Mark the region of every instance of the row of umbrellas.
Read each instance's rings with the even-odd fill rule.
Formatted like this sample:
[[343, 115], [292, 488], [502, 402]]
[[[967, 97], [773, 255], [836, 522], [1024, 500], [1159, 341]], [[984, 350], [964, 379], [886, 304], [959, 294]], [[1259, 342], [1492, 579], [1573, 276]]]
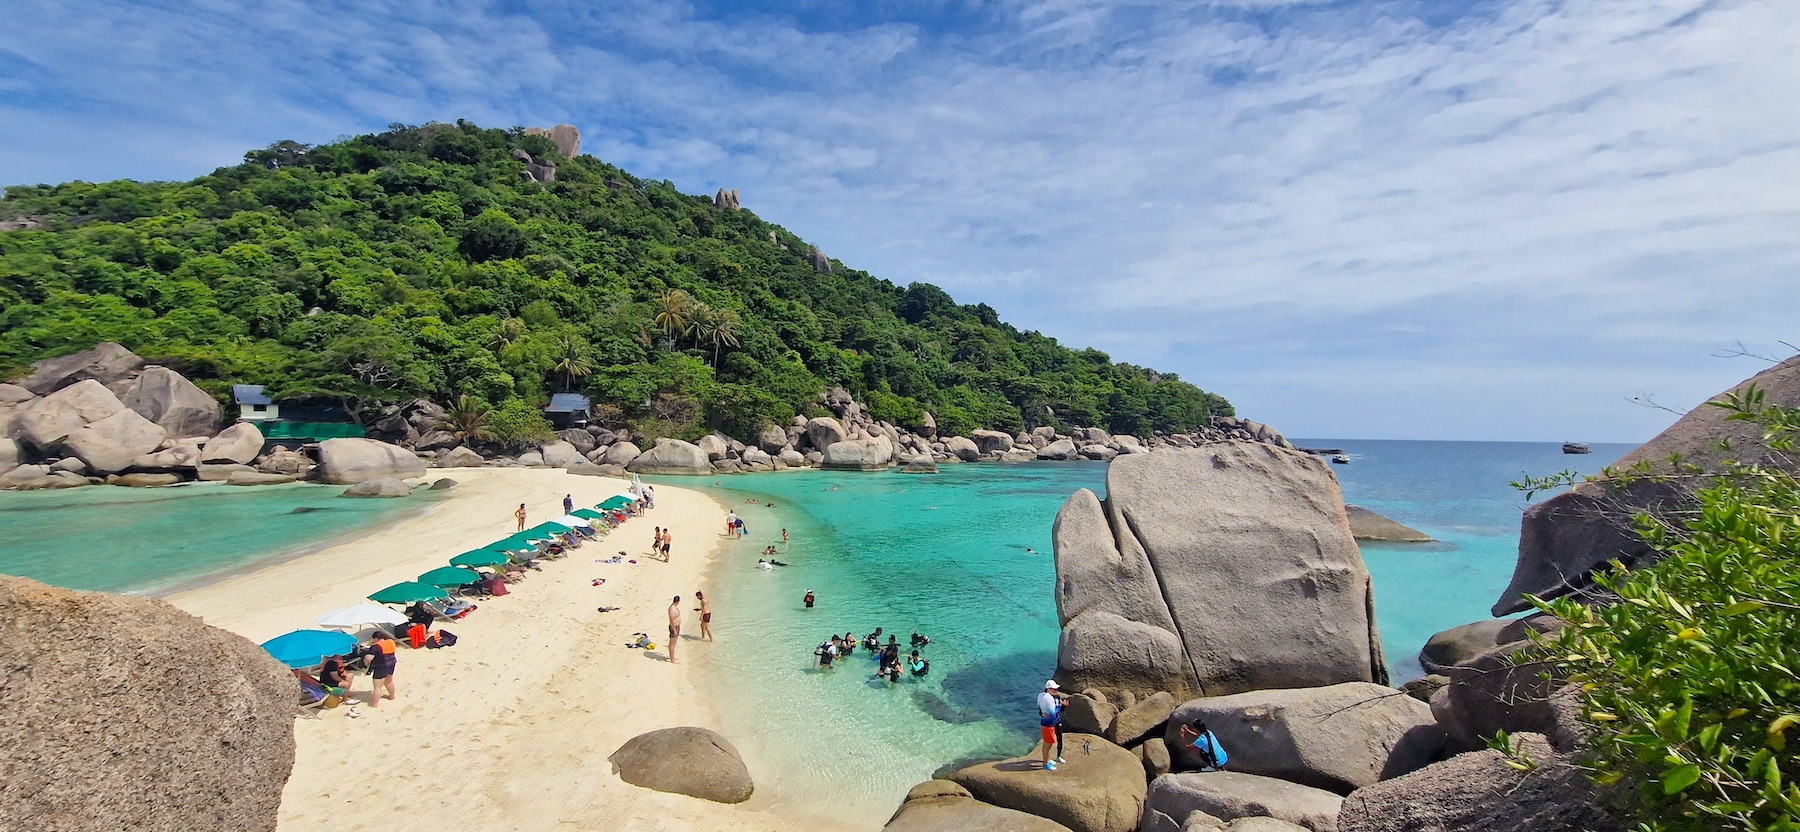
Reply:
[[[447, 589], [464, 586], [481, 580], [486, 577], [472, 568], [498, 566], [509, 562], [508, 551], [529, 548], [535, 541], [557, 537], [568, 530], [605, 517], [604, 512], [621, 509], [638, 499], [635, 495], [624, 493], [608, 498], [593, 509], [581, 509], [450, 559], [450, 565], [428, 571], [413, 581], [398, 583], [371, 594], [368, 599], [377, 603], [362, 603], [320, 616], [314, 620], [319, 627], [355, 629], [370, 625], [399, 625], [409, 620], [405, 615], [383, 604], [404, 604], [448, 598]], [[274, 638], [260, 645], [276, 659], [289, 667], [302, 668], [320, 664], [325, 657], [346, 654], [360, 642], [355, 634], [338, 630], [301, 629]]]

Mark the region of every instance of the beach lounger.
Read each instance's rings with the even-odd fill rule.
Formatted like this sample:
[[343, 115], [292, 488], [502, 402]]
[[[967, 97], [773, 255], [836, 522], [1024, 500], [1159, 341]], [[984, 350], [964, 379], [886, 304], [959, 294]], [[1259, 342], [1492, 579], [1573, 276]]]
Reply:
[[453, 601], [447, 605], [443, 605], [436, 602], [421, 602], [427, 610], [431, 611], [437, 619], [446, 621], [459, 620], [477, 607], [473, 604], [465, 601]]

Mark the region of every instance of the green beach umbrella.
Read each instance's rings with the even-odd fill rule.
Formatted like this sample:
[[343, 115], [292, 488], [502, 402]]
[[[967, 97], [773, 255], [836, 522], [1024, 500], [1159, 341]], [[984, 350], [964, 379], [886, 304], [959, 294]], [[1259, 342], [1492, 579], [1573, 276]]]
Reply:
[[449, 560], [450, 565], [469, 567], [494, 566], [505, 564], [509, 560], [504, 552], [491, 549], [477, 549], [454, 557]]
[[518, 534], [513, 537], [529, 536], [534, 539], [543, 539], [558, 536], [567, 531], [567, 527], [553, 522], [546, 522]]
[[404, 582], [390, 586], [368, 596], [372, 600], [381, 603], [409, 603], [417, 601], [432, 600], [447, 597], [446, 593], [438, 587], [418, 582]]
[[579, 509], [571, 513], [573, 516], [589, 520], [600, 520], [604, 519], [606, 515], [591, 509]]
[[431, 570], [419, 576], [419, 582], [439, 587], [460, 587], [483, 579], [482, 575], [473, 570], [460, 566], [447, 566]]
[[622, 496], [616, 496], [607, 499], [599, 504], [598, 508], [602, 510], [611, 510], [623, 508], [631, 504], [632, 501]]

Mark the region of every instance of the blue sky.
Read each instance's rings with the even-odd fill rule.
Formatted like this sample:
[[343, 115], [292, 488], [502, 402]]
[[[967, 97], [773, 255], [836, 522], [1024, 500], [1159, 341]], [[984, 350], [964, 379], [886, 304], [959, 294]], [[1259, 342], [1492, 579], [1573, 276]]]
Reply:
[[192, 177], [281, 138], [317, 143], [398, 123], [465, 118], [488, 126], [578, 124], [587, 152], [692, 192], [738, 187], [745, 205], [850, 263], [902, 284], [921, 279], [998, 308], [1006, 320], [1136, 363], [1176, 371], [1294, 436], [1638, 441], [1674, 417], [1627, 401], [1641, 395], [1686, 408], [1764, 366], [1754, 359], [1718, 357], [1741, 341], [1756, 352], [1785, 355], [1800, 287], [1800, 221], [1799, 3], [1714, 0], [1374, 2], [1292, 0], [726, 3], [610, 2], [123, 2], [14, 0], [0, 7], [0, 183]]

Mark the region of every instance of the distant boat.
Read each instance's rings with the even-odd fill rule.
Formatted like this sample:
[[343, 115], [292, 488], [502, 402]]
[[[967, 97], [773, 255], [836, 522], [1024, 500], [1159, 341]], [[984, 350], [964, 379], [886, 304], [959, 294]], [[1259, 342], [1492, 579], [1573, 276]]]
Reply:
[[1352, 460], [1347, 456], [1341, 453], [1333, 455], [1329, 460], [1333, 464], [1349, 464]]
[[1564, 443], [1561, 450], [1565, 454], [1587, 454], [1591, 453], [1591, 449], [1587, 444], [1579, 443]]

